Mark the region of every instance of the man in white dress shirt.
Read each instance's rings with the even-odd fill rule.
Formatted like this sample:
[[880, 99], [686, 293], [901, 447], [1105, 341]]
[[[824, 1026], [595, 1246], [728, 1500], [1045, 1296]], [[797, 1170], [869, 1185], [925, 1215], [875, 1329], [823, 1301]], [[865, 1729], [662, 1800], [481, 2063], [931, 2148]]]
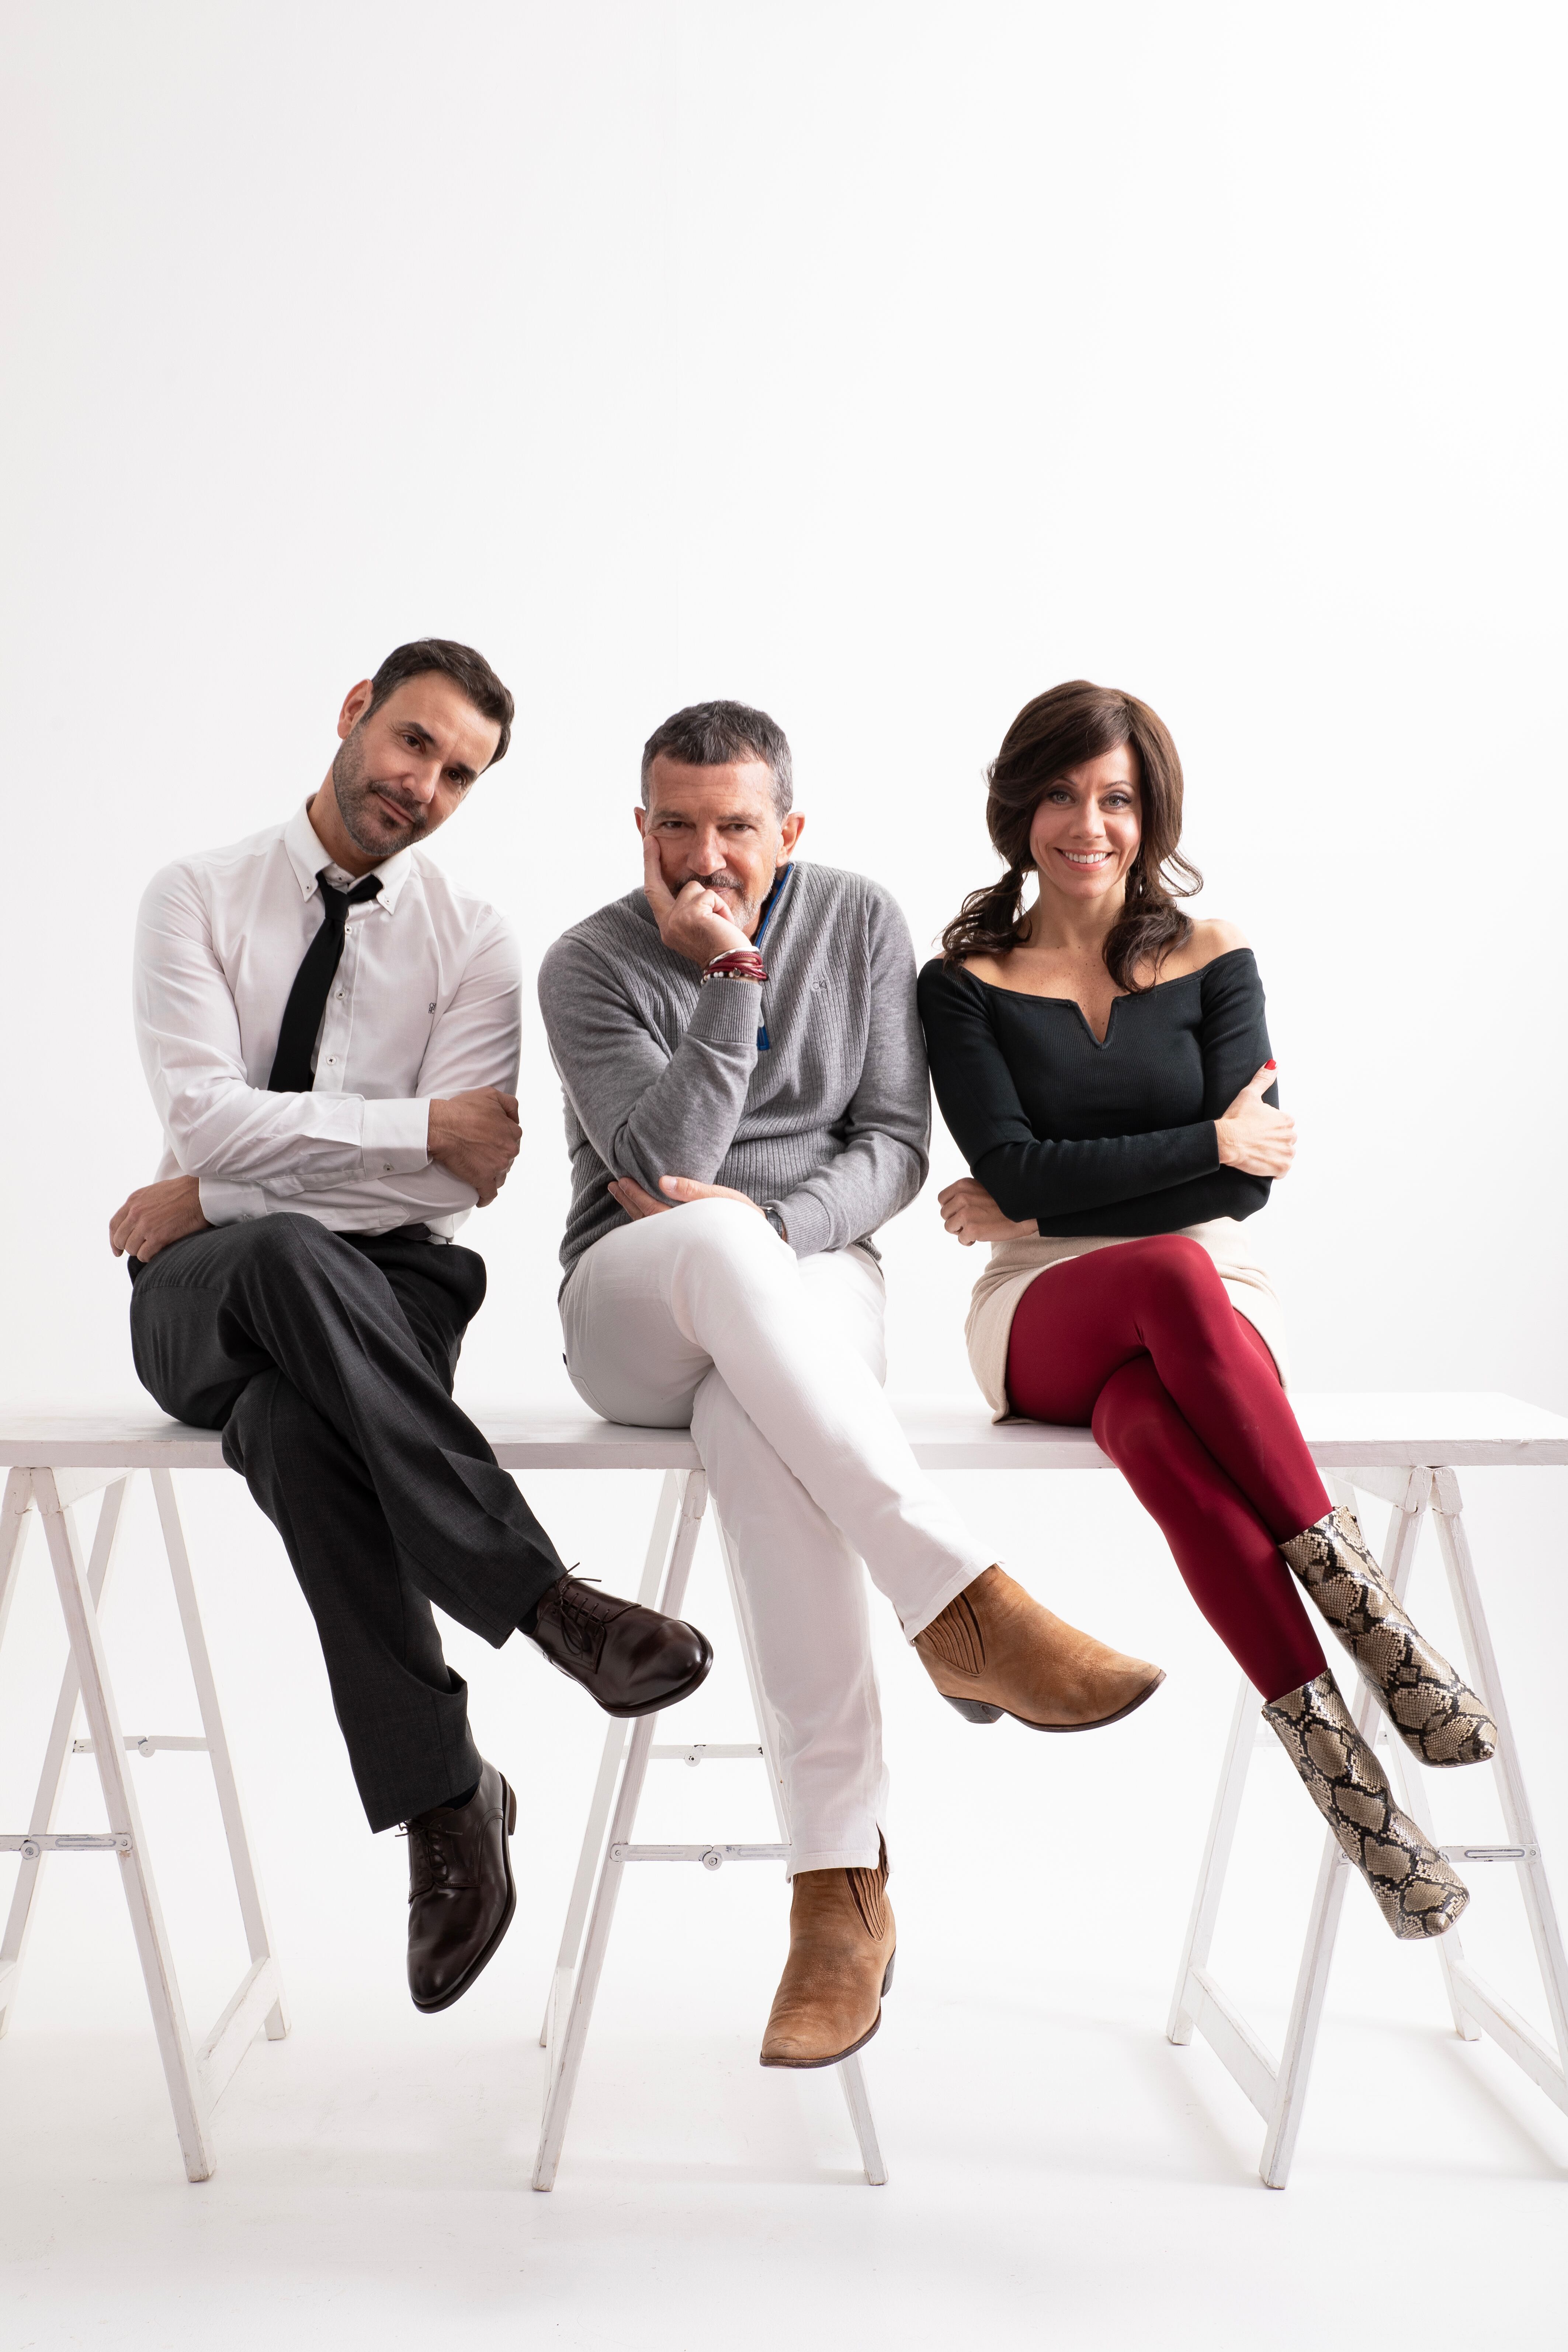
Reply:
[[702, 1682], [712, 1654], [697, 1631], [576, 1580], [451, 1391], [462, 1338], [486, 1291], [484, 1261], [453, 1238], [471, 1210], [493, 1202], [518, 1150], [519, 956], [507, 923], [416, 849], [507, 750], [514, 699], [479, 654], [448, 640], [402, 646], [343, 701], [337, 753], [320, 787], [290, 818], [230, 847], [178, 860], [153, 877], [140, 908], [134, 979], [138, 1042], [167, 1144], [156, 1181], [132, 1193], [110, 1222], [111, 1247], [131, 1259], [132, 1351], [141, 1381], [176, 1419], [224, 1431], [224, 1454], [278, 1528], [319, 1628], [340, 1723], [371, 1830], [410, 1824], [409, 1983], [416, 2007], [434, 2011], [460, 1998], [497, 1948], [516, 1906], [508, 1850], [517, 1800], [471, 1738], [464, 1683], [444, 1663], [431, 1602], [500, 1646], [519, 1628], [612, 1714], [634, 1717], [674, 1703]]

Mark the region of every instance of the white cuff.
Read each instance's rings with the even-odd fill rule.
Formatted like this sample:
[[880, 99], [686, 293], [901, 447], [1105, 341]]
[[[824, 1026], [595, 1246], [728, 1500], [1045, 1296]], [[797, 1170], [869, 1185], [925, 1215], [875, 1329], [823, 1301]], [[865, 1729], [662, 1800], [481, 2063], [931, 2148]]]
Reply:
[[428, 1133], [429, 1100], [366, 1098], [363, 1105], [361, 1144], [361, 1174], [370, 1178], [413, 1173], [429, 1164]]
[[203, 1213], [208, 1223], [215, 1227], [260, 1218], [270, 1213], [267, 1192], [259, 1186], [233, 1182], [214, 1178], [204, 1178], [199, 1181], [199, 1198]]

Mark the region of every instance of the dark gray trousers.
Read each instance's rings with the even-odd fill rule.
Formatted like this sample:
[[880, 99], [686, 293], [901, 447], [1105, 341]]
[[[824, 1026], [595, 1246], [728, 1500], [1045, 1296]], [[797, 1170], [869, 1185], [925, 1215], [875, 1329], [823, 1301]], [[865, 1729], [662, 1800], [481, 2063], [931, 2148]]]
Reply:
[[131, 1337], [137, 1375], [164, 1410], [185, 1423], [224, 1431], [224, 1454], [277, 1528], [318, 1626], [337, 1714], [371, 1830], [402, 1822], [473, 1785], [482, 1766], [466, 1722], [466, 1685], [444, 1662], [431, 1602], [498, 1647], [566, 1569], [513, 1481], [450, 1394], [463, 1337], [486, 1292], [485, 1264], [474, 1252], [404, 1234], [340, 1236], [305, 1215], [283, 1213], [191, 1235], [132, 1269]]

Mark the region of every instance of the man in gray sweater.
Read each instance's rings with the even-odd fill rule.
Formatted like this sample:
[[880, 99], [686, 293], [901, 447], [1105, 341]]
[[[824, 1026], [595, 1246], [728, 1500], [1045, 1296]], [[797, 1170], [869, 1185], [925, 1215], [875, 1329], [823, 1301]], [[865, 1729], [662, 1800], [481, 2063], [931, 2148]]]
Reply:
[[883, 1283], [872, 1235], [915, 1196], [925, 1176], [930, 1106], [908, 929], [888, 891], [861, 877], [794, 861], [804, 818], [791, 810], [791, 756], [782, 731], [764, 713], [720, 701], [682, 710], [653, 733], [642, 761], [643, 886], [573, 927], [547, 954], [539, 977], [540, 1003], [564, 1091], [573, 1179], [561, 1304], [569, 1372], [584, 1401], [610, 1421], [692, 1429], [732, 1551], [778, 1740], [793, 1853], [790, 1950], [760, 2053], [764, 2065], [831, 2065], [875, 2032], [894, 1954], [882, 1822], [887, 1792], [862, 1559], [941, 1688], [969, 1719], [991, 1722], [1005, 1710], [1039, 1727], [1083, 1728], [1128, 1710], [1161, 1677], [1057, 1621], [995, 1566], [920, 1470], [884, 1397]]

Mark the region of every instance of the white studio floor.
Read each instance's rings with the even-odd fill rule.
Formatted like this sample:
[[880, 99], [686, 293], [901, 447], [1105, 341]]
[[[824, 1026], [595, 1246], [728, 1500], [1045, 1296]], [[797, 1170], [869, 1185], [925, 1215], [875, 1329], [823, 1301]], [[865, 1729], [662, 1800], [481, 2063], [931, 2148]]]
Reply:
[[[183, 2180], [113, 1864], [84, 1855], [49, 1864], [16, 2026], [0, 2048], [0, 2352], [72, 2347], [560, 2347], [945, 2346], [981, 2335], [1066, 2347], [1320, 2346], [1340, 2327], [1555, 2351], [1568, 2337], [1563, 2307], [1568, 2121], [1490, 2046], [1454, 2040], [1431, 1953], [1396, 1946], [1353, 1885], [1293, 2176], [1281, 2195], [1256, 2179], [1262, 2126], [1207, 2049], [1168, 2047], [1162, 2031], [1233, 1686], [1231, 1672], [1116, 1482], [1090, 1475], [1058, 1482], [1048, 1548], [1030, 1526], [1029, 1481], [954, 1484], [1048, 1601], [1171, 1668], [1156, 1701], [1098, 1739], [1051, 1741], [960, 1724], [879, 1619], [892, 1759], [899, 1975], [865, 2067], [892, 2180], [865, 2188], [835, 2081], [761, 2073], [754, 2054], [782, 1950], [786, 1893], [771, 1867], [631, 1872], [556, 2192], [528, 2189], [545, 2074], [536, 2036], [598, 1738], [579, 1697], [535, 1660], [452, 1635], [486, 1747], [524, 1790], [518, 1920], [481, 1985], [447, 2016], [417, 2018], [402, 1988], [402, 1845], [363, 1834], [305, 1614], [273, 1538], [232, 1479], [186, 1479], [181, 1492], [295, 2016], [291, 2039], [252, 2050], [215, 2115], [219, 2172], [201, 2188]], [[1471, 1481], [1470, 1515], [1501, 1654], [1561, 1901], [1568, 1856], [1550, 1659], [1564, 1623], [1544, 1529], [1568, 1475], [1541, 1472], [1524, 1507], [1504, 1479]], [[1279, 2041], [1320, 1844], [1299, 1790], [1259, 1760], [1215, 1964]], [[193, 2025], [202, 2032], [239, 1970], [237, 1927], [200, 1759], [159, 1756], [138, 1780]], [[33, 1538], [0, 1678], [0, 1764], [7, 1815], [26, 1804], [27, 1737], [57, 1663], [42, 1546]], [[109, 1618], [127, 1728], [183, 1728], [190, 1701], [161, 1682], [162, 1595], [132, 1528]], [[644, 1834], [770, 1835], [751, 1768], [664, 1766]], [[1486, 1882], [1467, 1922], [1467, 1948], [1531, 2016], [1542, 2011], [1511, 1889]], [[712, 1557], [704, 1552], [691, 1609], [714, 1630], [721, 1664], [678, 1726], [691, 1738], [749, 1736]], [[609, 1571], [653, 1497], [632, 1477], [593, 1506], [542, 1481], [535, 1504]], [[1487, 1832], [1485, 1775], [1458, 1775], [1438, 1791], [1455, 1836]], [[60, 1826], [95, 1825], [91, 1764], [80, 1761]], [[1416, 1577], [1435, 1636], [1450, 1630], [1439, 1579], [1424, 1558]]]

